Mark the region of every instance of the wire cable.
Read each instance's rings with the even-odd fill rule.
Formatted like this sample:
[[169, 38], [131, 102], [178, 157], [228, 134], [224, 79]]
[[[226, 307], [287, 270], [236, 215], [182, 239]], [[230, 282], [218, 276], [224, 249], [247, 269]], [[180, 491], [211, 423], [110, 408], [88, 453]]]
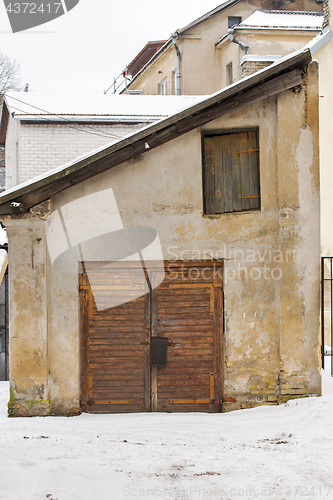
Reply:
[[[7, 94], [0, 94], [1, 95], [19, 102], [25, 105], [47, 114], [51, 116], [55, 116], [66, 122], [73, 122], [69, 119], [55, 113], [50, 112], [42, 108], [33, 105], [12, 96]], [[80, 131], [88, 133], [87, 128], [99, 133], [97, 135], [101, 136], [117, 138], [117, 139], [121, 139], [125, 136], [120, 136], [107, 132], [102, 132], [95, 128], [85, 124], [85, 129], [81, 129], [77, 127], [71, 126], [71, 128], [74, 128]], [[12, 108], [25, 113], [30, 114], [24, 110], [11, 106]], [[43, 115], [37, 114], [36, 112], [36, 116], [43, 118]], [[51, 121], [53, 120], [48, 120]]]
[[[91, 132], [87, 130], [76, 127], [67, 123], [60, 122], [60, 124], [69, 128], [71, 128], [78, 131], [87, 133], [93, 135], [97, 135], [95, 136], [110, 138], [110, 134], [106, 135], [102, 133]], [[43, 120], [47, 121], [54, 124], [54, 120], [50, 119], [43, 115], [36, 114], [35, 116], [36, 116]], [[25, 112], [25, 111], [21, 109], [14, 106], [11, 106], [11, 108], [17, 111]], [[123, 139], [125, 137], [117, 136], [112, 136], [115, 138], [119, 139]], [[91, 127], [88, 128], [92, 128], [98, 132], [98, 130]]]

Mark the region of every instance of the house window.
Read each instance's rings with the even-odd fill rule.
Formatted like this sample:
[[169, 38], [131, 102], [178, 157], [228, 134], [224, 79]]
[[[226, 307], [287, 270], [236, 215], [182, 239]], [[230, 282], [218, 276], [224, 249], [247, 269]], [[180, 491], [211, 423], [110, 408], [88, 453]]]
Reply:
[[241, 23], [242, 19], [242, 17], [236, 16], [228, 16], [228, 29], [232, 28], [232, 27]]
[[213, 134], [206, 134], [203, 138], [203, 182], [204, 214], [219, 214], [260, 209], [259, 155], [258, 134], [257, 130], [249, 130], [240, 132]]
[[172, 95], [176, 95], [176, 69], [172, 69], [171, 76], [172, 90], [171, 88], [172, 92]]
[[158, 94], [161, 95], [167, 95], [167, 78], [164, 78], [158, 85]]
[[233, 67], [232, 63], [230, 63], [226, 66], [227, 76], [227, 85], [229, 85], [233, 83]]

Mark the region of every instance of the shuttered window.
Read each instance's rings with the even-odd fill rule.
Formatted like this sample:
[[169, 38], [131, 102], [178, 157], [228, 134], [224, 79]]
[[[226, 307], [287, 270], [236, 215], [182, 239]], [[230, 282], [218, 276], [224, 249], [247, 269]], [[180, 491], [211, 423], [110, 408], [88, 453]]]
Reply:
[[219, 214], [260, 209], [259, 153], [258, 142], [258, 134], [255, 130], [232, 133], [205, 135], [203, 139], [203, 168], [204, 214]]

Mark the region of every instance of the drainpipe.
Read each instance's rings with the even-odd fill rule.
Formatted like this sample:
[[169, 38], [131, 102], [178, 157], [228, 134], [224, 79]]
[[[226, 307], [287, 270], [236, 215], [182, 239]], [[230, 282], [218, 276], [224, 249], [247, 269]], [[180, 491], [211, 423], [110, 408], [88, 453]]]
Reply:
[[181, 54], [179, 48], [177, 44], [177, 33], [172, 33], [171, 35], [172, 41], [176, 51], [177, 55], [177, 59], [176, 78], [176, 95], [181, 95], [181, 83], [180, 78], [181, 80], [180, 66]]
[[239, 45], [244, 49], [246, 54], [249, 54], [250, 50], [250, 46], [245, 43], [234, 38], [234, 34], [235, 30], [233, 28], [229, 28], [228, 31], [229, 37], [231, 41], [231, 42], [235, 43]]

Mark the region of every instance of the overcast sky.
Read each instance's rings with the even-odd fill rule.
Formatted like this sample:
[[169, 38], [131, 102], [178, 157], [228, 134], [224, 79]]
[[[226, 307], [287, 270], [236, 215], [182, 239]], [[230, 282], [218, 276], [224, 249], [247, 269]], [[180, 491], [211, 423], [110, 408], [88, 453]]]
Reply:
[[31, 91], [57, 90], [62, 91], [103, 91], [145, 45], [149, 40], [169, 39], [170, 33], [183, 26], [221, 4], [223, 0], [170, 0], [166, 3], [160, 3], [155, 0], [128, 0], [124, 1], [104, 0], [80, 0], [78, 5], [66, 14], [44, 25], [19, 33], [12, 34], [3, 0], [0, 0], [0, 50], [20, 63], [22, 84], [28, 83]]

